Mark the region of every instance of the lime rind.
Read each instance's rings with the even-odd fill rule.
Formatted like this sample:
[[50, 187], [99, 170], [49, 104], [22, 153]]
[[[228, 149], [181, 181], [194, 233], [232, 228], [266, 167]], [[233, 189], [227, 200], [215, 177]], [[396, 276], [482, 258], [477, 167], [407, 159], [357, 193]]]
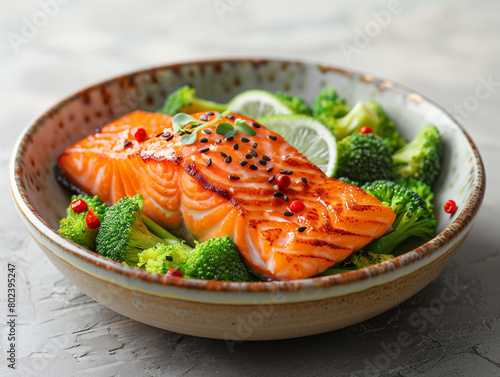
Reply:
[[335, 172], [337, 157], [337, 145], [335, 137], [322, 123], [311, 117], [303, 115], [278, 115], [259, 118], [258, 122], [262, 124], [268, 129], [281, 135], [284, 139], [323, 171], [328, 176], [333, 176]]
[[256, 119], [268, 116], [293, 114], [293, 111], [271, 93], [263, 90], [248, 90], [236, 96], [229, 102], [227, 106], [232, 112], [243, 115], [252, 119]]

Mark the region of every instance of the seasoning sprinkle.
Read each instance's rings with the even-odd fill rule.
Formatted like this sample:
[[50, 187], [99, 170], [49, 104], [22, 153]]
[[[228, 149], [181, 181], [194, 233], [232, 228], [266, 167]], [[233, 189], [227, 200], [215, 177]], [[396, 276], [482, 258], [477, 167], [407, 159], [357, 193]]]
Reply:
[[296, 231], [300, 232], [304, 232], [307, 228], [306, 226], [303, 226], [296, 229], [298, 230]]
[[307, 178], [303, 177], [301, 177], [302, 182], [306, 183], [307, 185], [308, 181]]
[[250, 140], [248, 138], [244, 137], [242, 137], [241, 141], [245, 143], [249, 142]]
[[267, 171], [268, 173], [273, 171], [274, 168], [272, 167], [268, 167], [270, 168], [266, 169], [266, 173]]
[[262, 159], [269, 162], [270, 161], [271, 161], [270, 157], [266, 156], [268, 155], [264, 155], [260, 157], [262, 158]]
[[272, 183], [274, 181], [275, 177], [275, 175], [271, 176], [268, 180], [270, 183]]
[[265, 160], [261, 159], [257, 162], [260, 162], [258, 163], [264, 166], [268, 164], [267, 163]]
[[232, 147], [233, 150], [238, 150], [239, 148], [239, 146], [236, 142]]
[[206, 164], [205, 162], [206, 167], [210, 167], [212, 163], [212, 161], [210, 157], [206, 162]]
[[253, 156], [249, 154], [245, 154], [245, 156], [243, 156], [247, 159], [252, 159], [253, 157]]
[[225, 160], [226, 163], [231, 163], [232, 162], [232, 158], [229, 154]]
[[258, 144], [259, 143], [255, 142], [252, 144], [252, 148], [257, 148]]
[[171, 256], [167, 256], [164, 258], [168, 261], [172, 262], [173, 261], [173, 257]]
[[257, 152], [253, 149], [249, 149], [251, 150], [249, 151], [252, 156], [254, 157], [258, 157], [258, 156]]
[[226, 116], [228, 117], [226, 118], [230, 119], [234, 119], [234, 115], [232, 114], [230, 114]]
[[252, 164], [249, 166], [251, 170], [257, 170], [258, 168], [256, 165]]
[[226, 141], [233, 141], [234, 140], [234, 136], [230, 136], [226, 138]]
[[229, 179], [234, 180], [239, 180], [240, 178], [240, 177], [234, 174], [229, 174]]
[[248, 163], [248, 161], [243, 160], [241, 161], [240, 162], [241, 167], [242, 166], [246, 166]]
[[284, 194], [280, 192], [276, 192], [272, 195], [275, 197], [282, 197], [283, 195]]
[[293, 174], [293, 171], [289, 170], [282, 170], [281, 169], [280, 174], [291, 175]]
[[165, 141], [169, 141], [173, 139], [174, 135], [170, 134], [168, 135], [170, 136], [165, 136], [164, 134], [165, 138]]
[[211, 111], [204, 113], [208, 116], [213, 116], [214, 114], [214, 112]]
[[271, 140], [276, 141], [277, 140], [277, 136], [273, 135], [268, 135], [268, 136]]
[[288, 202], [289, 200], [289, 198], [286, 194], [284, 197], [284, 200]]
[[253, 121], [252, 126], [254, 126], [256, 128], [260, 128], [261, 127], [258, 123], [254, 122]]
[[221, 144], [222, 143], [222, 139], [218, 139], [216, 142], [217, 144]]
[[210, 129], [206, 128], [207, 129], [203, 129], [202, 132], [206, 134], [211, 134], [212, 133]]
[[207, 147], [199, 149], [199, 152], [202, 153], [208, 152], [210, 149], [209, 147]]
[[227, 153], [220, 151], [222, 152], [219, 152], [220, 155], [225, 158], [228, 157]]
[[129, 147], [132, 143], [131, 141], [127, 140], [124, 142], [124, 148], [125, 148]]
[[207, 121], [209, 119], [204, 115], [202, 115], [198, 118], [203, 121]]
[[208, 140], [205, 136], [203, 139], [202, 137], [199, 141], [202, 143], [207, 143], [208, 141]]
[[162, 133], [162, 136], [166, 138], [170, 137], [171, 135], [171, 133], [169, 132], [166, 132]]
[[284, 211], [284, 216], [291, 217], [289, 216], [293, 216], [293, 213], [292, 212], [286, 211], [285, 213]]
[[163, 132], [156, 134], [155, 137], [159, 137], [163, 135]]

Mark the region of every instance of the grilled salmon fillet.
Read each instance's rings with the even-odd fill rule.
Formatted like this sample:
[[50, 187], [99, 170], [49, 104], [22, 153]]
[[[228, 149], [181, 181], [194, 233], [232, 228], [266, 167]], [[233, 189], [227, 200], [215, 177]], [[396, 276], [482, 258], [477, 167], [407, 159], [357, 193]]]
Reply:
[[[281, 137], [250, 119], [234, 114], [215, 122], [232, 122], [239, 117], [256, 130], [256, 136], [248, 136], [240, 132], [233, 138], [224, 138], [215, 132], [215, 126], [199, 132], [195, 144], [184, 145], [172, 128], [172, 117], [161, 114], [136, 111], [103, 127], [100, 133], [87, 137], [66, 150], [58, 160], [59, 165], [71, 180], [90, 194], [97, 195], [109, 204], [116, 203], [121, 197], [142, 194], [145, 202], [144, 213], [177, 235], [202, 242], [213, 237], [231, 236], [247, 265], [260, 277], [277, 280], [287, 280], [307, 278], [323, 271], [387, 232], [396, 217], [391, 209], [360, 189], [327, 176]], [[276, 184], [276, 174], [285, 174], [292, 180], [289, 187], [281, 190]], [[142, 126], [148, 133], [146, 140], [139, 142], [132, 137], [132, 130]], [[289, 210], [290, 203], [297, 200], [306, 206], [301, 212], [294, 213]], [[212, 120], [217, 112], [191, 114], [195, 118]]]

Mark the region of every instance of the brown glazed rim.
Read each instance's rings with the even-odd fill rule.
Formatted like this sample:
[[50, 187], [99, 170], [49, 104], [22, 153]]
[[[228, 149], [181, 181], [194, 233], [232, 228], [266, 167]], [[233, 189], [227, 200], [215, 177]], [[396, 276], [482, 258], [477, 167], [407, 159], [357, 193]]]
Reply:
[[[14, 148], [10, 168], [11, 189], [17, 204], [27, 220], [46, 238], [59, 246], [66, 252], [97, 266], [131, 278], [136, 278], [152, 283], [200, 290], [234, 292], [260, 292], [295, 291], [307, 289], [324, 288], [358, 282], [394, 271], [436, 253], [448, 243], [455, 239], [470, 223], [478, 211], [484, 196], [485, 188], [485, 176], [483, 163], [479, 152], [471, 138], [451, 115], [431, 101], [401, 85], [369, 75], [321, 64], [282, 60], [268, 59], [219, 59], [199, 61], [190, 61], [151, 68], [137, 71], [96, 84], [80, 91], [63, 100], [29, 124], [19, 138]], [[157, 77], [158, 72], [167, 69], [177, 71], [186, 64], [208, 65], [234, 64], [248, 62], [256, 66], [274, 63], [302, 65], [306, 64], [315, 66], [323, 72], [333, 71], [350, 77], [358, 77], [360, 81], [376, 82], [378, 90], [396, 90], [407, 99], [425, 100], [448, 115], [456, 124], [468, 141], [474, 153], [476, 168], [472, 191], [464, 207], [454, 221], [444, 230], [431, 240], [423, 245], [391, 260], [372, 266], [340, 274], [290, 281], [279, 281], [248, 283], [225, 282], [189, 279], [149, 273], [141, 269], [122, 265], [121, 263], [109, 260], [64, 238], [42, 218], [32, 205], [25, 189], [22, 172], [24, 152], [29, 144], [33, 140], [31, 136], [54, 114], [64, 106], [108, 85], [125, 81], [133, 84], [135, 76], [146, 73], [153, 78]]]

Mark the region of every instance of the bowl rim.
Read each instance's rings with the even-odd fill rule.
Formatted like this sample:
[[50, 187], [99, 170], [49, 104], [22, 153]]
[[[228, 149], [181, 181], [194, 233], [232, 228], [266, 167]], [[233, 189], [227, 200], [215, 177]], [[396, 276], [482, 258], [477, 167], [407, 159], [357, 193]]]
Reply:
[[[374, 75], [311, 61], [302, 61], [273, 58], [221, 58], [204, 60], [189, 60], [137, 70], [91, 85], [59, 101], [43, 114], [34, 118], [24, 129], [15, 143], [9, 165], [9, 178], [11, 191], [18, 208], [24, 217], [37, 231], [51, 242], [84, 261], [129, 278], [137, 278], [146, 282], [192, 289], [225, 292], [258, 292], [295, 291], [318, 288], [329, 288], [334, 286], [351, 284], [382, 275], [414, 263], [437, 252], [454, 239], [470, 224], [479, 209], [484, 197], [486, 181], [483, 161], [475, 144], [459, 122], [448, 112], [428, 98], [402, 85], [378, 77]], [[426, 101], [451, 119], [467, 140], [473, 152], [476, 172], [470, 194], [465, 205], [453, 222], [435, 237], [422, 245], [388, 261], [379, 264], [340, 274], [287, 281], [251, 282], [253, 283], [215, 281], [179, 278], [172, 276], [153, 274], [135, 267], [125, 266], [118, 262], [106, 258], [66, 239], [47, 223], [31, 204], [22, 180], [23, 151], [31, 141], [31, 135], [35, 132], [56, 112], [64, 106], [99, 88], [146, 73], [153, 77], [160, 71], [170, 69], [178, 69], [186, 65], [235, 63], [249, 62], [255, 65], [273, 63], [304, 65], [314, 66], [324, 72], [330, 71], [368, 82], [377, 83], [379, 90], [395, 90], [422, 101]]]

